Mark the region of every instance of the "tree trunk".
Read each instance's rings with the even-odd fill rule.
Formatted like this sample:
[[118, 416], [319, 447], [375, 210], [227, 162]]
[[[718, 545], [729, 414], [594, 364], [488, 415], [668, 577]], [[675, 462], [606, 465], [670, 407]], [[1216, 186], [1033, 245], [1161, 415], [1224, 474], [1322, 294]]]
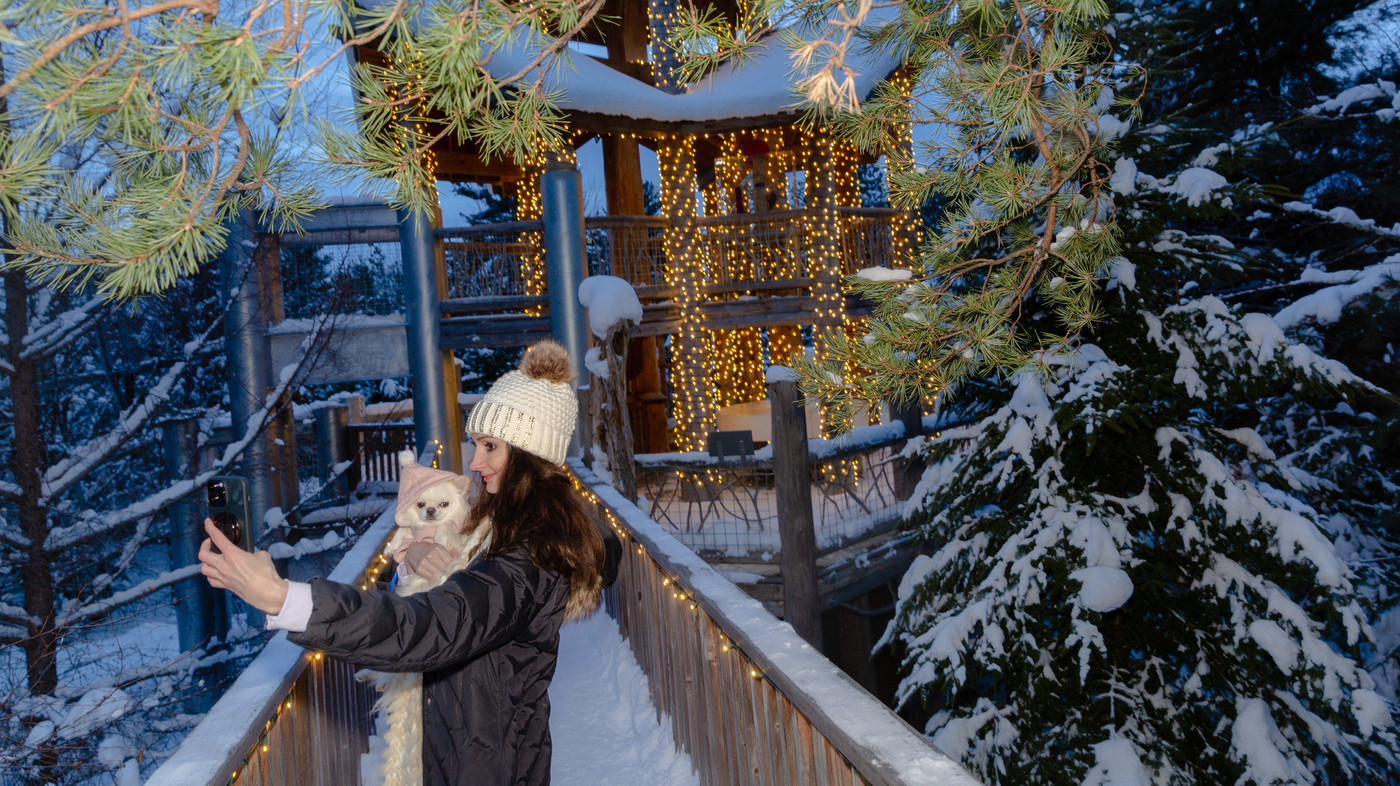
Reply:
[[633, 437], [627, 404], [627, 356], [632, 323], [624, 319], [611, 327], [601, 349], [606, 353], [608, 378], [602, 381], [602, 395], [604, 399], [603, 416], [607, 424], [606, 447], [610, 460], [614, 487], [630, 501], [637, 500]]
[[607, 454], [613, 486], [629, 500], [636, 501], [637, 492], [632, 431], [627, 403], [627, 368], [631, 321], [623, 319], [610, 328], [604, 341], [597, 348], [607, 367], [606, 378], [590, 372], [591, 417], [594, 434], [593, 442]]
[[29, 636], [22, 644], [26, 653], [28, 688], [33, 695], [51, 695], [57, 687], [56, 644], [54, 591], [50, 560], [43, 547], [48, 533], [47, 509], [41, 498], [41, 480], [44, 463], [44, 444], [40, 429], [40, 404], [36, 363], [20, 357], [23, 339], [28, 331], [28, 286], [24, 276], [15, 270], [4, 272], [6, 296], [6, 328], [9, 340], [8, 355], [14, 369], [10, 374], [10, 391], [14, 429], [14, 443], [9, 467], [21, 491], [21, 497], [17, 504], [21, 533], [30, 542], [21, 572]]

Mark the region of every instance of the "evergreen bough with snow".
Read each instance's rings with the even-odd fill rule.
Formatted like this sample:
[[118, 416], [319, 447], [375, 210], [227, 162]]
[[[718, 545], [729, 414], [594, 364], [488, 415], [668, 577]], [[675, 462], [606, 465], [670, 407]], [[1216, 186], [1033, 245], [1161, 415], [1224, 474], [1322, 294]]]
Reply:
[[[1121, 328], [1105, 343], [1051, 359], [1049, 376], [1023, 372], [1006, 403], [979, 421], [939, 433], [928, 448], [934, 462], [915, 497], [921, 533], [938, 549], [918, 559], [900, 586], [897, 616], [886, 635], [907, 645], [910, 672], [898, 691], [901, 703], [921, 698], [937, 709], [927, 724], [934, 743], [992, 783], [1227, 783], [1390, 782], [1400, 750], [1387, 705], [1364, 667], [1374, 653], [1375, 636], [1366, 623], [1388, 578], [1372, 565], [1390, 552], [1335, 507], [1333, 478], [1309, 470], [1314, 443], [1305, 439], [1287, 454], [1270, 447], [1264, 433], [1307, 432], [1314, 413], [1349, 410], [1375, 398], [1375, 390], [1341, 366], [1288, 339], [1268, 315], [1235, 313], [1211, 296], [1151, 313], [1140, 295], [1119, 277]], [[1138, 289], [1158, 289], [1170, 264], [1131, 276]], [[1345, 461], [1326, 468], [1332, 474], [1367, 472]], [[1252, 426], [1233, 422], [1256, 406], [1261, 419]]]

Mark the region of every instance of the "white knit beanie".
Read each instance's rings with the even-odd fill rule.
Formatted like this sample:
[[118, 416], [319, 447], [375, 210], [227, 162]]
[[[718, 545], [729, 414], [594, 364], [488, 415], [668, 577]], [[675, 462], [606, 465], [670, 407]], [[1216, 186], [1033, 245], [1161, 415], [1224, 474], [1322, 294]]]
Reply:
[[472, 407], [465, 431], [495, 437], [558, 466], [564, 463], [577, 420], [577, 395], [571, 383], [574, 377], [566, 350], [555, 341], [545, 340], [531, 347], [522, 360], [518, 371], [510, 371], [495, 382], [480, 402]]

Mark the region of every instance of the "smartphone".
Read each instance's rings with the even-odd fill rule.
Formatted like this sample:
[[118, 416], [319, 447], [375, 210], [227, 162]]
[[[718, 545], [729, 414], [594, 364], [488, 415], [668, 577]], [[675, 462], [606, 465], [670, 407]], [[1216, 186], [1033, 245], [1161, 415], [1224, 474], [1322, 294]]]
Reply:
[[[216, 477], [208, 482], [206, 489], [209, 516], [218, 528], [233, 544], [242, 547], [243, 535], [245, 529], [244, 522], [238, 511], [248, 515], [248, 506], [246, 482], [243, 478], [225, 477]], [[217, 546], [210, 546], [215, 553], [221, 553]]]

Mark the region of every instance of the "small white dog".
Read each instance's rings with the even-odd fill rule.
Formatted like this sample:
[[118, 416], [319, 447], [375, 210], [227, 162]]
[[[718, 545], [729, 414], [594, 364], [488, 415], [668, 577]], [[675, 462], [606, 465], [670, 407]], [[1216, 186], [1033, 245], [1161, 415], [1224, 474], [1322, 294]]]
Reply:
[[[408, 547], [415, 542], [437, 543], [454, 555], [442, 574], [430, 578], [401, 570], [393, 592], [405, 596], [424, 592], [440, 584], [452, 574], [467, 567], [491, 542], [491, 526], [485, 521], [468, 535], [463, 533], [471, 501], [469, 477], [419, 465], [411, 451], [400, 452], [401, 475], [395, 520], [397, 531], [385, 550], [385, 557], [402, 562]], [[385, 748], [382, 754], [381, 771], [384, 786], [422, 786], [422, 674], [417, 672], [392, 673], [370, 672], [368, 676], [382, 693], [375, 706], [383, 715]]]
[[473, 550], [473, 539], [461, 534], [470, 508], [470, 479], [441, 470], [436, 470], [418, 465], [412, 451], [404, 450], [399, 455], [401, 467], [400, 498], [394, 519], [398, 529], [386, 550], [401, 563], [409, 546], [416, 542], [435, 543], [458, 555]]

